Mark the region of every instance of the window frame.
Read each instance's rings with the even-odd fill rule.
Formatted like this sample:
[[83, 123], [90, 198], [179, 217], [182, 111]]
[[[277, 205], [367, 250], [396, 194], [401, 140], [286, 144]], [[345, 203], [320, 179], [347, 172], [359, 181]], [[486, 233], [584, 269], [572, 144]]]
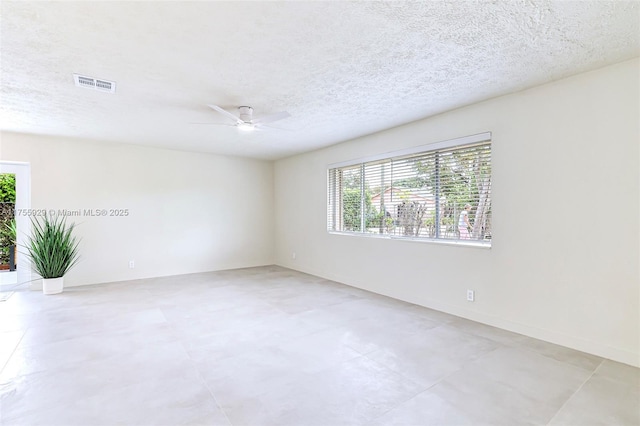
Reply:
[[[357, 237], [391, 239], [405, 241], [451, 245], [458, 245], [483, 248], [491, 248], [492, 242], [491, 238], [487, 239], [466, 239], [454, 238], [413, 236], [366, 232], [366, 228], [353, 231], [344, 231], [344, 218], [337, 218], [343, 216], [340, 212], [342, 208], [337, 203], [343, 204], [342, 185], [332, 179], [332, 170], [337, 169], [354, 168], [359, 167], [361, 171], [373, 163], [387, 161], [397, 161], [401, 159], [433, 153], [445, 150], [462, 149], [476, 145], [489, 144], [491, 151], [493, 148], [491, 131], [437, 142], [345, 161], [327, 164], [327, 206], [326, 229], [329, 234]], [[361, 180], [361, 191], [364, 192], [365, 182], [366, 178]], [[361, 222], [365, 221], [364, 214], [360, 214]], [[361, 196], [361, 203], [364, 204], [365, 197]], [[365, 212], [364, 205], [361, 205], [361, 212]], [[339, 230], [330, 227], [340, 225]], [[492, 173], [488, 176], [491, 180]]]

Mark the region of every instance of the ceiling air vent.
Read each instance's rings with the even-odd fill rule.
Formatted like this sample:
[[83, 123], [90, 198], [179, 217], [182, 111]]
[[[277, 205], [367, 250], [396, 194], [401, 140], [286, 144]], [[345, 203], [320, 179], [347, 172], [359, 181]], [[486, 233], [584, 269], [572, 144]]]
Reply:
[[92, 77], [84, 76], [77, 74], [73, 74], [75, 83], [76, 86], [111, 93], [115, 93], [116, 83], [114, 82], [100, 79], [96, 79]]

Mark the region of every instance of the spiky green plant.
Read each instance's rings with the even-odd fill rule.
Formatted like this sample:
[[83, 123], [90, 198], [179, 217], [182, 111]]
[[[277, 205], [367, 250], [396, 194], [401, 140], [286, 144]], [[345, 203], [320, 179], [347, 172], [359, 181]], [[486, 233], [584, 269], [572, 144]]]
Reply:
[[17, 219], [13, 218], [6, 224], [5, 225], [5, 229], [6, 237], [12, 245], [15, 245], [17, 240], [17, 231], [16, 220]]
[[28, 237], [26, 247], [28, 256], [31, 260], [33, 269], [44, 279], [62, 277], [78, 262], [79, 258], [78, 248], [79, 240], [72, 234], [76, 224], [67, 225], [64, 217], [60, 216], [52, 219], [45, 215], [41, 217], [32, 217], [32, 235]]

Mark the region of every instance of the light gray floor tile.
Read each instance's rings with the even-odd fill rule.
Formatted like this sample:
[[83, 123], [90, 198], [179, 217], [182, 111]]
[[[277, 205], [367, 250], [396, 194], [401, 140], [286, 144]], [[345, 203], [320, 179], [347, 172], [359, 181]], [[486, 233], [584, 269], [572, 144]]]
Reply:
[[80, 369], [75, 365], [68, 365], [31, 374], [18, 376], [6, 382], [0, 401], [0, 407], [4, 416], [16, 419], [32, 413], [51, 409], [78, 398], [99, 397], [103, 392], [157, 379], [159, 377], [181, 378], [185, 380], [199, 381], [200, 376], [192, 361], [180, 343], [173, 342], [154, 345], [150, 347], [123, 352], [109, 357], [83, 362]]
[[611, 361], [605, 360], [602, 365], [584, 385], [562, 408], [549, 424], [554, 425], [600, 425], [604, 426], [611, 425], [626, 425], [631, 426], [640, 425], [640, 373], [638, 369]]
[[466, 333], [484, 337], [495, 341], [505, 345], [516, 345], [527, 339], [527, 337], [516, 333], [511, 332], [487, 325], [475, 322], [464, 318], [455, 317], [448, 323], [453, 327], [458, 328]]
[[423, 388], [409, 380], [364, 357], [359, 357], [341, 364], [335, 368], [302, 377], [298, 380], [272, 386], [269, 391], [255, 397], [244, 399], [242, 404], [237, 403], [225, 408], [231, 422], [240, 425], [331, 425], [368, 424], [376, 417], [420, 392]]
[[25, 334], [25, 331], [8, 331], [6, 332], [0, 332], [0, 372], [2, 370], [22, 339]]
[[[470, 362], [488, 353], [497, 349], [500, 345], [494, 341], [480, 336], [466, 335], [447, 325], [442, 325], [413, 335], [412, 338], [389, 339], [388, 344], [381, 349], [366, 355], [368, 357], [409, 378], [429, 387], [455, 372], [461, 370]], [[398, 337], [403, 337], [400, 332]]]
[[6, 424], [19, 425], [102, 425], [132, 424], [141, 425], [190, 425], [194, 424], [211, 425], [230, 425], [226, 415], [218, 406], [205, 386], [197, 380], [171, 377], [159, 374], [157, 378], [120, 387], [106, 388], [97, 395], [78, 399], [70, 399], [48, 408], [30, 411], [17, 417], [7, 417], [3, 420]]
[[364, 355], [379, 350], [393, 348], [404, 343], [419, 340], [421, 340], [424, 333], [441, 325], [428, 319], [408, 317], [401, 319], [391, 317], [382, 312], [379, 315], [360, 319], [348, 322], [336, 327], [343, 331], [343, 342]]
[[530, 350], [548, 357], [565, 362], [592, 372], [601, 364], [602, 360], [600, 357], [571, 349], [543, 341], [523, 336], [514, 346]]
[[134, 330], [139, 327], [143, 327], [149, 325], [167, 323], [163, 314], [158, 308], [120, 313], [112, 313], [103, 315], [93, 314], [90, 320], [72, 323], [68, 321], [64, 322], [54, 320], [48, 322], [44, 321], [40, 322], [34, 321], [34, 323], [26, 332], [21, 342], [21, 347], [40, 345], [47, 343], [53, 343], [85, 336], [96, 333], [107, 332]]
[[448, 377], [433, 387], [429, 391], [446, 401], [457, 411], [469, 418], [483, 423], [511, 425], [526, 424], [546, 424], [589, 377], [591, 373], [569, 364], [554, 360], [539, 354], [519, 349], [505, 347], [493, 351], [471, 363], [463, 369]]
[[[383, 415], [373, 420], [369, 426], [411, 426], [442, 425], [459, 426], [463, 425], [484, 426], [494, 425], [481, 417], [466, 412], [433, 392], [426, 391], [398, 406], [390, 410]], [[487, 408], [488, 411], [493, 408]]]
[[626, 425], [639, 424], [638, 407], [640, 370], [576, 351], [277, 266], [268, 266], [68, 288], [61, 295], [45, 296], [36, 291], [17, 291], [0, 306], [0, 425], [178, 425], [183, 424], [240, 425], [450, 425], [587, 424]]
[[24, 346], [20, 343], [8, 361], [0, 374], [0, 383], [18, 376], [44, 371], [52, 371], [72, 365], [81, 365], [86, 362], [103, 359], [123, 353], [128, 353], [145, 348], [149, 346], [178, 340], [172, 329], [166, 324], [155, 324], [146, 327], [129, 330], [118, 330], [101, 332], [51, 343], [35, 344], [31, 341], [29, 346]]

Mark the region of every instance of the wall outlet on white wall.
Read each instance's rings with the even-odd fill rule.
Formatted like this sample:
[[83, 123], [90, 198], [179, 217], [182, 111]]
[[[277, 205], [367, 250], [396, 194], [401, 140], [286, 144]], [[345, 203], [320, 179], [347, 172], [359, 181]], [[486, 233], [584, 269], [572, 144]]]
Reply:
[[292, 259], [294, 259], [295, 261], [296, 257], [296, 252], [292, 252]]
[[129, 267], [130, 269], [134, 269], [135, 267], [135, 262], [134, 260], [130, 260], [129, 263]]
[[475, 291], [473, 290], [468, 289], [467, 292], [467, 301], [473, 302], [475, 299]]

